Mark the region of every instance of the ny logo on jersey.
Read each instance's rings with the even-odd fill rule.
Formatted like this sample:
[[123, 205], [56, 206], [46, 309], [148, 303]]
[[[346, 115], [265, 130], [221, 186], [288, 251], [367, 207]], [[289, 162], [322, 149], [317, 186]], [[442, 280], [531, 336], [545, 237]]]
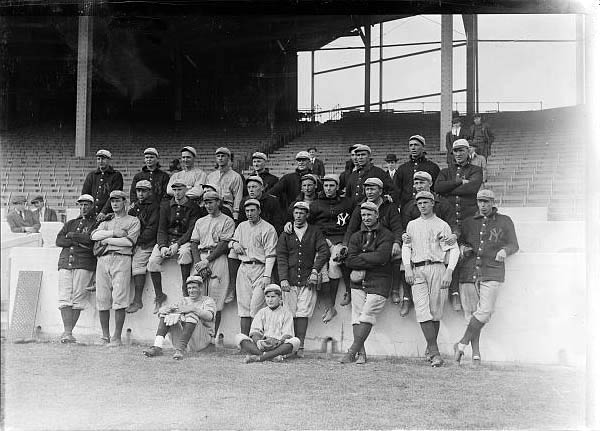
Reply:
[[502, 236], [503, 235], [503, 231], [502, 228], [494, 228], [490, 230], [489, 241], [496, 242], [498, 242]]
[[337, 223], [335, 223], [339, 226], [345, 226], [347, 223], [348, 219], [350, 215], [349, 213], [342, 213], [337, 215]]

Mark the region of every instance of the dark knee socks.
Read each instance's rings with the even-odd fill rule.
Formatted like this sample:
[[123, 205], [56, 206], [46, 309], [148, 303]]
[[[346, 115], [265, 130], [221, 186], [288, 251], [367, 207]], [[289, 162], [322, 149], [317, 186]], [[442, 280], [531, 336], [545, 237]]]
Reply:
[[181, 264], [180, 267], [182, 278], [182, 290], [183, 296], [188, 296], [187, 288], [186, 283], [187, 278], [189, 277], [191, 272], [192, 264]]
[[255, 343], [251, 340], [243, 340], [240, 345], [241, 349], [245, 352], [249, 354], [256, 355], [262, 355], [263, 352], [259, 350]]
[[241, 333], [248, 336], [249, 335], [252, 321], [252, 317], [241, 317], [240, 320], [240, 325]]
[[353, 329], [354, 339], [352, 344], [349, 350], [352, 353], [356, 353], [360, 351], [364, 347], [364, 343], [370, 333], [372, 328], [372, 324], [364, 322], [361, 322], [357, 325], [353, 325]]
[[142, 298], [144, 287], [146, 275], [144, 274], [133, 275], [134, 280], [135, 292], [133, 302], [137, 304], [142, 304]]
[[400, 267], [398, 261], [392, 261], [392, 291], [397, 292], [399, 293], [400, 289], [401, 281], [401, 274]]
[[221, 317], [221, 311], [217, 311], [215, 315], [215, 323], [214, 327], [215, 337], [218, 335], [218, 331], [220, 327]]
[[72, 309], [71, 316], [72, 320], [71, 324], [72, 323], [71, 329], [72, 331], [75, 327], [78, 320], [80, 316], [81, 310], [79, 309]]
[[439, 349], [437, 343], [437, 338], [435, 326], [434, 321], [430, 320], [429, 321], [421, 322], [420, 325], [423, 333], [427, 342], [427, 347], [430, 355], [439, 355]]
[[159, 297], [163, 295], [162, 286], [162, 277], [160, 272], [150, 272], [150, 274], [154, 289], [155, 293], [155, 297]]
[[470, 321], [462, 338], [460, 341], [461, 344], [468, 345], [475, 334], [479, 333], [484, 324], [477, 320], [475, 317], [471, 317]]
[[340, 279], [330, 279], [329, 286], [329, 298], [331, 307], [334, 307], [335, 305], [337, 295]]
[[169, 327], [165, 324], [164, 317], [161, 317], [159, 320], [159, 324], [157, 330], [156, 335], [159, 336], [165, 337], [167, 334], [169, 330]]
[[293, 319], [294, 321], [294, 329], [296, 337], [300, 339], [301, 343], [300, 347], [304, 347], [304, 342], [306, 335], [308, 323], [308, 318], [304, 317], [297, 317]]
[[188, 343], [191, 338], [196, 327], [196, 323], [186, 322], [184, 323], [183, 324], [183, 333], [176, 348], [183, 351], [186, 350]]
[[403, 298], [404, 298], [412, 302], [412, 293], [411, 286], [406, 282], [405, 277], [405, 271], [401, 271], [400, 276], [401, 285], [403, 289]]
[[115, 310], [115, 330], [113, 338], [115, 339], [119, 339], [121, 338], [122, 330], [124, 325], [125, 317], [126, 313], [124, 308], [122, 309]]
[[110, 338], [109, 322], [110, 320], [110, 310], [100, 310], [99, 313], [100, 322], [102, 330], [103, 336], [103, 337], [108, 338]]

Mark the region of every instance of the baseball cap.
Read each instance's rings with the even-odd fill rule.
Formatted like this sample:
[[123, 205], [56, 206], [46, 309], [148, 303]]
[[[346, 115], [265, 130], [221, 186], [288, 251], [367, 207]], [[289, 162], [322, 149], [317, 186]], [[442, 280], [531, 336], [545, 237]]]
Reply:
[[149, 154], [153, 155], [157, 157], [159, 157], [158, 149], [151, 147], [144, 149], [144, 155]]
[[306, 151], [301, 151], [299, 152], [298, 152], [295, 158], [296, 160], [305, 159], [310, 159], [310, 156], [308, 152]]
[[293, 208], [296, 209], [296, 208], [306, 210], [307, 212], [310, 211], [310, 208], [309, 204], [303, 201], [299, 201], [294, 204]]
[[465, 139], [459, 139], [455, 141], [454, 142], [452, 148], [453, 150], [457, 148], [467, 148], [470, 146], [468, 141]]
[[202, 187], [203, 189], [207, 189], [207, 188], [211, 189], [216, 192], [218, 191], [218, 186], [214, 184], [210, 183], [206, 183], [208, 184], [203, 184]]
[[261, 205], [259, 200], [255, 199], [249, 199], [244, 202], [244, 207], [251, 205], [255, 205], [261, 208]]
[[275, 284], [270, 284], [266, 286], [264, 290], [264, 294], [266, 294], [269, 292], [274, 292], [277, 294], [281, 296], [282, 294], [282, 290], [279, 285]]
[[264, 185], [264, 181], [263, 180], [260, 176], [256, 175], [249, 177], [246, 182], [247, 184], [252, 181], [259, 183], [260, 185]]
[[495, 195], [492, 190], [486, 189], [481, 189], [477, 194], [477, 200], [495, 200]]
[[356, 147], [360, 144], [355, 144], [351, 145], [348, 149], [348, 153], [353, 153], [356, 149]]
[[17, 195], [19, 196], [14, 196], [11, 200], [11, 201], [13, 204], [17, 204], [26, 203], [27, 201], [26, 197], [21, 195]]
[[421, 145], [425, 146], [426, 142], [424, 137], [420, 135], [412, 135], [409, 139], [408, 141], [409, 143], [414, 140], [420, 143], [421, 143]]
[[220, 147], [215, 151], [215, 155], [220, 154], [225, 154], [229, 156], [231, 156], [231, 152], [228, 148], [224, 147]]
[[354, 150], [355, 153], [361, 151], [365, 151], [371, 154], [371, 149], [369, 146], [361, 144], [357, 144]]
[[112, 190], [110, 194], [110, 199], [117, 198], [127, 199], [127, 195], [124, 191], [120, 190]]
[[310, 180], [314, 182], [316, 186], [319, 182], [319, 180], [317, 176], [313, 174], [306, 174], [301, 177], [301, 181], [308, 180]]
[[337, 175], [333, 174], [325, 174], [322, 180], [323, 182], [328, 181], [333, 181], [337, 183], [339, 186], [339, 178]]
[[208, 191], [203, 194], [203, 199], [204, 201], [211, 200], [219, 200], [221, 199], [219, 194], [215, 191]]
[[195, 275], [193, 276], [189, 276], [186, 280], [186, 285], [191, 284], [202, 284], [203, 280], [202, 277]]
[[431, 192], [427, 191], [421, 191], [417, 193], [415, 197], [415, 201], [419, 200], [420, 199], [426, 199], [435, 200], [435, 198], [433, 194]]
[[432, 179], [431, 175], [427, 172], [423, 171], [418, 171], [414, 173], [413, 178], [414, 179], [418, 179], [425, 180], [431, 183], [432, 183]]
[[147, 180], [141, 180], [137, 182], [135, 188], [138, 189], [148, 189], [148, 190], [152, 189], [152, 184]]
[[398, 160], [396, 155], [392, 153], [388, 154], [387, 153], [385, 160], [387, 162], [394, 162]]
[[381, 179], [374, 177], [369, 177], [371, 178], [367, 178], [364, 182], [364, 186], [371, 185], [377, 186], [383, 189], [383, 183]]
[[190, 146], [185, 146], [181, 149], [181, 153], [182, 152], [186, 151], [192, 153], [195, 158], [197, 155], [196, 149], [194, 147]]
[[259, 158], [257, 159], [262, 159], [266, 161], [268, 160], [268, 158], [266, 154], [262, 152], [254, 152], [252, 155], [252, 159]]
[[44, 200], [43, 196], [39, 195], [35, 197], [30, 201], [33, 205], [34, 202], [43, 202]]
[[186, 183], [185, 183], [181, 180], [175, 180], [171, 186], [173, 188], [179, 188], [183, 187], [187, 188], [188, 187]]
[[364, 209], [376, 212], [378, 213], [379, 212], [378, 207], [375, 203], [367, 201], [363, 203], [362, 203], [360, 207], [362, 209]]
[[82, 194], [77, 200], [76, 202], [89, 202], [94, 203], [94, 199], [91, 195], [87, 194]]
[[96, 152], [96, 156], [99, 157], [104, 157], [110, 159], [112, 158], [110, 151], [103, 149], [101, 149]]

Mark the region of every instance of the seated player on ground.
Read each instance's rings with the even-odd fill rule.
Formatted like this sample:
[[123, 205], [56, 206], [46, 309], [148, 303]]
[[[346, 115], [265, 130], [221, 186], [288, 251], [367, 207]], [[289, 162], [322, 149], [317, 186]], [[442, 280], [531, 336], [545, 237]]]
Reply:
[[216, 304], [213, 298], [206, 296], [206, 283], [201, 276], [190, 276], [186, 282], [189, 296], [183, 297], [178, 303], [161, 307], [159, 311], [159, 322], [154, 345], [143, 351], [143, 354], [148, 357], [158, 356], [162, 355], [162, 348], [166, 334], [171, 333], [172, 341], [175, 351], [173, 355], [173, 359], [179, 360], [183, 359], [184, 353], [187, 347], [189, 341], [199, 322], [208, 327], [212, 327], [216, 311]]
[[275, 284], [269, 284], [264, 291], [265, 299], [267, 306], [258, 311], [252, 322], [249, 336], [241, 333], [236, 336], [236, 341], [241, 350], [249, 354], [244, 359], [244, 363], [259, 362], [270, 360], [281, 362], [286, 356], [296, 352], [300, 346], [300, 340], [294, 336], [293, 314], [283, 305], [281, 288]]

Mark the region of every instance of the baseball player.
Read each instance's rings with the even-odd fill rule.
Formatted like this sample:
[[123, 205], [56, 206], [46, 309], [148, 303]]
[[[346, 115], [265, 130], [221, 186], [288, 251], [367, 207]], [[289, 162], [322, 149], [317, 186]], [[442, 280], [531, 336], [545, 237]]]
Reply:
[[207, 183], [207, 174], [201, 169], [195, 167], [195, 162], [197, 155], [196, 149], [191, 146], [184, 146], [181, 151], [181, 171], [174, 172], [171, 176], [167, 188], [167, 194], [170, 196], [175, 196], [175, 191], [172, 186], [177, 183], [182, 183], [187, 187], [186, 194], [191, 200], [197, 200], [201, 198], [203, 192], [202, 185]]
[[[266, 166], [268, 159], [267, 154], [260, 152], [254, 152], [252, 155], [252, 164], [253, 170], [251, 176], [257, 176], [261, 178], [263, 186], [264, 193], [269, 193], [269, 189], [275, 185], [279, 181], [278, 177], [270, 173], [268, 168]], [[248, 177], [247, 181], [250, 179]], [[249, 195], [249, 189], [248, 192]]]
[[137, 201], [137, 183], [143, 180], [147, 180], [151, 185], [152, 194], [158, 202], [164, 199], [169, 199], [167, 192], [167, 188], [170, 178], [168, 173], [160, 169], [159, 156], [158, 149], [150, 147], [144, 150], [144, 165], [140, 172], [136, 173], [133, 178], [130, 189], [130, 201], [132, 205]]
[[111, 206], [109, 202], [110, 193], [114, 190], [123, 190], [123, 178], [121, 173], [113, 168], [110, 164], [112, 157], [110, 151], [102, 149], [96, 152], [97, 169], [89, 173], [85, 179], [82, 188], [82, 194], [88, 194], [94, 197], [94, 210], [97, 220], [101, 221], [105, 219], [108, 213], [112, 212]]
[[77, 201], [80, 208], [80, 217], [67, 221], [56, 237], [56, 247], [62, 247], [58, 262], [59, 282], [59, 307], [64, 327], [64, 331], [60, 339], [61, 343], [75, 343], [76, 340], [72, 332], [85, 305], [87, 294], [86, 288], [92, 287], [96, 265], [96, 258], [92, 251], [93, 243], [89, 235], [96, 223], [93, 211], [94, 198], [90, 195], [81, 195]]
[[[219, 187], [213, 184], [207, 183], [202, 186], [203, 192], [209, 191], [218, 192]], [[220, 208], [220, 212], [233, 219], [233, 214], [229, 207], [223, 205], [221, 201]], [[200, 210], [200, 214], [198, 218], [208, 215], [208, 212], [205, 207], [203, 200], [200, 200], [199, 203]]]
[[[274, 227], [278, 234], [282, 232], [285, 219], [285, 214], [282, 210], [279, 204], [279, 200], [275, 197], [265, 192], [265, 186], [263, 178], [259, 176], [250, 176], [246, 181], [246, 187], [248, 191], [248, 195], [246, 199], [255, 199], [259, 201], [261, 205], [261, 218], [269, 223]], [[241, 212], [238, 220], [240, 223], [246, 220], [245, 212]], [[242, 199], [242, 208], [244, 203]]]
[[[382, 169], [372, 164], [371, 157], [371, 151], [370, 146], [359, 144], [354, 147], [353, 152], [355, 156], [355, 161], [356, 169], [352, 171], [347, 180], [345, 196], [353, 198], [356, 204], [360, 204], [365, 200], [364, 187], [364, 181], [369, 178], [378, 178], [382, 182], [385, 195], [395, 195], [397, 192], [390, 176]], [[395, 204], [397, 208], [398, 203]]]
[[[139, 180], [135, 186], [136, 194], [137, 199], [127, 214], [139, 218], [141, 226], [140, 234], [135, 247], [132, 262], [132, 273], [134, 282], [135, 290], [134, 298], [131, 304], [126, 308], [126, 313], [134, 313], [143, 307], [142, 296], [146, 278], [146, 273], [148, 262], [156, 243], [159, 222], [160, 208], [160, 198], [155, 196], [152, 191], [152, 184], [147, 180]], [[155, 285], [155, 314], [166, 299], [166, 295], [162, 291], [161, 285]]]
[[190, 276], [186, 281], [188, 296], [182, 298], [177, 304], [162, 306], [159, 311], [159, 323], [154, 344], [141, 352], [147, 357], [153, 357], [162, 355], [162, 348], [166, 334], [171, 332], [172, 342], [175, 349], [172, 359], [179, 360], [183, 359], [188, 344], [199, 322], [210, 328], [214, 319], [216, 311], [216, 305], [214, 299], [206, 295], [206, 282], [199, 276]]
[[[133, 248], [139, 236], [141, 226], [138, 218], [128, 215], [126, 206], [127, 194], [120, 190], [115, 190], [110, 193], [110, 204], [115, 216], [102, 222], [91, 234], [91, 239], [99, 243], [100, 247], [96, 271], [96, 299], [103, 335], [99, 343], [113, 347], [122, 346], [121, 335], [125, 317], [125, 310], [129, 304], [129, 285], [131, 277], [131, 267]], [[111, 340], [109, 328], [110, 309], [115, 310], [115, 330]]]
[[367, 201], [360, 205], [361, 220], [362, 218], [361, 228], [351, 236], [348, 248], [348, 255], [344, 263], [351, 269], [352, 309], [353, 343], [340, 362], [344, 364], [354, 362], [361, 364], [366, 363], [366, 352], [364, 346], [365, 341], [376, 322], [376, 318], [384, 307], [391, 285], [391, 259], [394, 240], [394, 234], [383, 226], [379, 219], [379, 207], [373, 202]]
[[[406, 284], [404, 270], [402, 270], [400, 278], [403, 294], [400, 298], [400, 292], [395, 290], [395, 285], [392, 291], [392, 302], [397, 304], [401, 302], [400, 314], [403, 318], [409, 313], [412, 302], [412, 296], [410, 286]], [[434, 213], [451, 227], [454, 234], [456, 231], [456, 220], [454, 211], [451, 205], [443, 198], [434, 193], [435, 200], [434, 205]], [[411, 241], [409, 237], [406, 233], [406, 227], [410, 221], [419, 218], [421, 214], [418, 207], [415, 199], [411, 199], [406, 204], [402, 206], [401, 213], [402, 225], [404, 232], [402, 238], [403, 242]], [[413, 176], [413, 186], [416, 192], [425, 191], [429, 192], [433, 183], [431, 175], [425, 171], [417, 171]], [[453, 285], [458, 295], [458, 283], [452, 283], [449, 290], [452, 299], [454, 290]], [[456, 235], [453, 234], [449, 240], [456, 240]], [[456, 271], [452, 277], [457, 276]]]
[[238, 311], [240, 322], [241, 333], [249, 335], [252, 319], [260, 309], [265, 306], [264, 295], [263, 291], [267, 285], [271, 284], [271, 278], [276, 256], [276, 249], [278, 237], [274, 227], [260, 217], [261, 213], [261, 203], [255, 199], [249, 199], [244, 202], [244, 210], [247, 220], [239, 224], [229, 244], [230, 252], [228, 257], [239, 260], [241, 264], [236, 276], [236, 287]]
[[218, 336], [218, 331], [220, 324], [221, 314], [229, 283], [229, 272], [227, 259], [228, 245], [235, 231], [235, 225], [234, 220], [220, 212], [220, 197], [218, 193], [209, 191], [204, 194], [204, 203], [209, 215], [196, 220], [191, 235], [191, 249], [194, 265], [194, 269], [196, 273], [204, 274], [208, 272], [212, 274], [208, 280], [208, 290], [207, 295], [213, 298], [216, 304], [215, 327], [215, 336]]
[[480, 190], [477, 195], [477, 201], [479, 213], [464, 222], [459, 241], [464, 259], [461, 264], [460, 271], [460, 293], [466, 320], [468, 325], [462, 339], [454, 345], [454, 359], [460, 363], [466, 347], [470, 342], [472, 347], [472, 358], [475, 365], [480, 364], [481, 356], [479, 345], [480, 333], [483, 326], [490, 321], [491, 316], [494, 311], [496, 299], [505, 278], [505, 259], [518, 251], [519, 247], [513, 223], [510, 217], [499, 213], [495, 205], [495, 196], [491, 190]]
[[325, 237], [330, 250], [330, 259], [322, 271], [324, 276], [322, 282], [321, 292], [327, 304], [322, 319], [325, 324], [331, 321], [337, 314], [335, 307], [335, 302], [340, 279], [343, 277], [348, 291], [350, 283], [350, 271], [341, 263], [343, 254], [348, 250], [343, 244], [344, 235], [348, 226], [350, 218], [354, 208], [354, 203], [352, 199], [339, 196], [339, 179], [337, 175], [328, 174], [323, 177], [323, 191], [315, 201], [310, 204], [310, 221], [319, 228]]
[[306, 202], [300, 201], [295, 204], [293, 214], [294, 218], [293, 233], [289, 234], [284, 231], [279, 237], [277, 245], [277, 257], [279, 276], [284, 301], [294, 316], [294, 332], [301, 342], [299, 349], [296, 353], [298, 357], [304, 357], [304, 343], [309, 319], [313, 314], [317, 298], [316, 288], [318, 283], [318, 274], [329, 259], [330, 253], [324, 237], [319, 228], [307, 223], [310, 207]]
[[282, 207], [287, 209], [290, 204], [296, 199], [301, 190], [301, 178], [306, 174], [311, 173], [309, 163], [310, 165], [310, 155], [305, 151], [299, 151], [296, 156], [297, 167], [294, 172], [283, 175], [279, 181], [269, 191], [269, 193], [279, 198]]
[[271, 284], [265, 287], [264, 294], [267, 306], [259, 310], [253, 320], [249, 334], [241, 333], [236, 336], [236, 343], [240, 349], [249, 354], [244, 358], [244, 363], [259, 362], [270, 360], [280, 362], [286, 357], [298, 351], [301, 343], [300, 339], [294, 336], [293, 314], [283, 305], [281, 288], [275, 284]]
[[310, 205], [313, 202], [317, 199], [317, 192], [320, 186], [320, 180], [316, 175], [312, 174], [304, 174], [301, 179], [301, 190], [295, 201], [291, 203], [288, 209], [288, 220], [293, 220], [293, 216], [294, 204], [297, 202], [302, 201]]
[[[436, 216], [433, 210], [435, 198], [431, 192], [421, 191], [415, 197], [421, 214], [420, 218], [409, 222], [406, 230], [412, 241], [403, 243], [402, 252], [402, 259], [405, 269], [406, 282], [412, 286], [412, 294], [417, 318], [427, 342], [427, 352], [431, 358], [431, 367], [440, 367], [444, 362], [439, 352], [437, 341], [438, 332], [446, 296], [445, 289], [449, 288], [452, 278], [452, 274], [458, 262], [459, 250], [455, 240], [450, 246], [447, 241], [452, 234], [450, 226], [445, 222]], [[448, 266], [443, 265], [448, 253]]]
[[200, 209], [196, 203], [186, 196], [188, 189], [184, 182], [177, 180], [170, 185], [174, 195], [170, 201], [161, 201], [158, 230], [156, 244], [153, 249], [148, 262], [147, 268], [154, 286], [155, 292], [162, 292], [162, 278], [161, 274], [163, 260], [175, 257], [182, 273], [182, 290], [183, 296], [187, 296], [187, 289], [185, 283], [191, 272], [192, 264], [192, 256], [189, 242], [193, 226], [200, 214]]
[[230, 209], [233, 215], [233, 219], [237, 221], [239, 216], [240, 205], [244, 190], [244, 181], [240, 174], [233, 170], [230, 163], [232, 154], [228, 148], [224, 147], [220, 147], [215, 151], [216, 165], [217, 169], [209, 174], [206, 182], [218, 186], [218, 192], [221, 197], [221, 204]]

